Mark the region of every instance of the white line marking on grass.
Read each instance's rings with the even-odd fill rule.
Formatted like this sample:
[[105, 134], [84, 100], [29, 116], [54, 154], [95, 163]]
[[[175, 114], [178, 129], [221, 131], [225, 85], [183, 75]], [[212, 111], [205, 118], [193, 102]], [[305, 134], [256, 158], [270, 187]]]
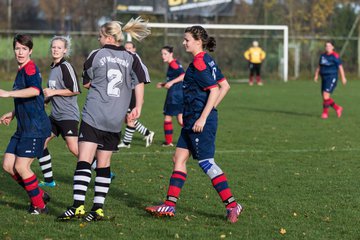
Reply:
[[[219, 154], [248, 153], [260, 153], [258, 154], [267, 153], [297, 153], [318, 152], [351, 152], [360, 151], [360, 149], [355, 148], [345, 149], [334, 149], [330, 148], [328, 149], [293, 149], [273, 150], [222, 150], [217, 150], [216, 153]], [[123, 155], [156, 155], [154, 154], [163, 155], [174, 154], [174, 151], [164, 151], [144, 152], [127, 152], [121, 151], [117, 153], [119, 153]]]
[[[239, 153], [237, 154], [244, 153], [255, 153], [259, 154], [268, 153], [300, 153], [321, 152], [356, 152], [360, 151], [360, 148], [353, 148], [341, 149], [333, 148], [329, 148], [327, 149], [285, 149], [263, 150], [245, 150], [247, 149], [241, 150], [216, 150], [217, 155], [218, 154], [234, 154]], [[158, 151], [136, 152], [131, 152], [124, 150], [118, 152], [114, 152], [114, 154], [129, 155], [169, 155], [174, 154], [175, 151]], [[61, 154], [66, 154], [72, 155], [70, 152], [67, 151]], [[0, 154], [3, 154], [2, 150], [1, 152], [0, 150]]]

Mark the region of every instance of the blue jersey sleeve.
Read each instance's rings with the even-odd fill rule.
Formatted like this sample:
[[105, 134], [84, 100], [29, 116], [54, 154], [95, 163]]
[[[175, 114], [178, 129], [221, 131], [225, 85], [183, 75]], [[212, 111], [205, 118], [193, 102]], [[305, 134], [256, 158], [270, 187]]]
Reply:
[[342, 65], [342, 62], [339, 56], [337, 55], [334, 56], [334, 61], [338, 68], [340, 65]]
[[220, 69], [221, 68], [216, 67], [215, 71], [216, 77], [216, 81], [219, 82], [223, 81], [225, 78], [225, 77], [222, 73]]
[[197, 71], [198, 78], [196, 78], [196, 80], [199, 85], [203, 90], [207, 90], [217, 86], [217, 82], [216, 67], [212, 66], [212, 67], [207, 64], [204, 60], [203, 56], [195, 57], [195, 58], [193, 63]]

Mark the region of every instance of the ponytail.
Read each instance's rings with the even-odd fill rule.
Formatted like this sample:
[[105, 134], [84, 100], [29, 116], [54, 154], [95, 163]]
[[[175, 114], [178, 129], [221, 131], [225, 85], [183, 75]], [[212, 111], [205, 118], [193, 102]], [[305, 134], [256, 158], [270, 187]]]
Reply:
[[141, 17], [137, 17], [136, 19], [131, 18], [127, 24], [123, 27], [123, 31], [127, 32], [128, 33], [134, 38], [139, 41], [143, 40], [145, 38], [149, 35], [150, 35], [151, 31], [147, 25], [148, 23], [148, 21], [144, 21]]

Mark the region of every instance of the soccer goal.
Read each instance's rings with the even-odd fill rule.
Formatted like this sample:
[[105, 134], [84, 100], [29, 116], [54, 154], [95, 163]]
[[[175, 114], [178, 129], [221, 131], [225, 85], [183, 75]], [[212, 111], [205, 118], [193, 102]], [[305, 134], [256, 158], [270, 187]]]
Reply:
[[209, 35], [214, 36], [217, 42], [217, 49], [213, 55], [222, 69], [229, 78], [235, 79], [247, 76], [248, 72], [247, 68], [247, 64], [243, 56], [244, 51], [250, 46], [253, 40], [258, 40], [261, 46], [267, 53], [267, 57], [264, 63], [266, 70], [265, 75], [276, 75], [286, 83], [288, 79], [288, 49], [289, 45], [288, 32], [288, 26], [282, 25], [249, 25], [227, 24], [210, 24], [188, 23], [148, 23], [152, 30], [151, 41], [150, 38], [138, 45], [141, 51], [141, 55], [156, 56], [158, 61], [147, 63], [152, 69], [156, 69], [161, 62], [159, 58], [160, 47], [157, 46], [170, 44], [174, 47], [174, 55], [184, 61], [184, 67], [186, 62], [191, 60], [183, 50], [182, 46], [183, 36], [183, 32], [185, 28], [194, 25], [201, 25], [208, 31]]

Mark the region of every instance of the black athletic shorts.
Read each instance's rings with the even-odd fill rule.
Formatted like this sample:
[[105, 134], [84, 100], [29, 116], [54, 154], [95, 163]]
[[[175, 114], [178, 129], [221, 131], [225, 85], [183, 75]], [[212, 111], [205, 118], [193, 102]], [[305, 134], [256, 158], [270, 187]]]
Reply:
[[61, 135], [64, 138], [68, 136], [78, 136], [78, 126], [79, 122], [75, 120], [66, 120], [58, 121], [50, 117], [49, 117], [51, 124], [52, 130], [51, 130], [54, 135], [57, 136]]
[[79, 133], [79, 142], [90, 142], [97, 143], [98, 145], [97, 149], [99, 150], [110, 151], [117, 151], [118, 149], [117, 145], [120, 143], [120, 138], [121, 132], [118, 133], [103, 131], [95, 128], [83, 121], [81, 121]]
[[131, 98], [128, 110], [128, 114], [129, 113], [135, 108], [136, 104], [135, 90], [133, 88]]
[[260, 76], [261, 64], [262, 63], [249, 63], [250, 74], [252, 77], [255, 73], [258, 76]]

